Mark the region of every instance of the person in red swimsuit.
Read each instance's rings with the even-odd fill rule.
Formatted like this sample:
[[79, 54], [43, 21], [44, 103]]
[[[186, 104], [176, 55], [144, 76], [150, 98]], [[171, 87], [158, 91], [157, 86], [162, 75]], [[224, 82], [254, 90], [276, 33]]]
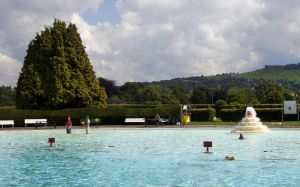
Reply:
[[72, 124], [72, 120], [71, 120], [70, 116], [69, 116], [66, 122], [66, 133], [69, 134], [71, 133]]

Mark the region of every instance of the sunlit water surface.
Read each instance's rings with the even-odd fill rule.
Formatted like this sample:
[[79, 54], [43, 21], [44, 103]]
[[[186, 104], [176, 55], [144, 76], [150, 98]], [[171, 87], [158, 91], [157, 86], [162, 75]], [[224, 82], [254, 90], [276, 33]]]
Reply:
[[[86, 135], [83, 129], [74, 129], [71, 135], [67, 135], [64, 130], [7, 131], [0, 131], [0, 186], [300, 186], [300, 130], [272, 130], [266, 133], [258, 134], [245, 134], [245, 140], [238, 140], [238, 134], [230, 133], [229, 129], [224, 130], [202, 129], [92, 129], [90, 134]], [[212, 154], [204, 154], [203, 141], [210, 139], [213, 143]], [[56, 137], [56, 142], [52, 148], [48, 147], [48, 137]], [[235, 155], [238, 161], [225, 161], [224, 156]]]

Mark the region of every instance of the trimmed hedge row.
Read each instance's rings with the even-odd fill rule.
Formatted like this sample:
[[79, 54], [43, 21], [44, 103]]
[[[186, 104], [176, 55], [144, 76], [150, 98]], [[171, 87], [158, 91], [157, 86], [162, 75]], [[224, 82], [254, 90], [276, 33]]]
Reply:
[[101, 118], [101, 124], [119, 124], [117, 125], [124, 124], [125, 117], [138, 117], [153, 118], [157, 114], [163, 117], [178, 117], [180, 114], [180, 107], [167, 107], [145, 108], [113, 108], [107, 107], [109, 108], [96, 109], [98, 108], [79, 108], [59, 110], [32, 110], [10, 109], [0, 109], [0, 120], [15, 120], [15, 126], [24, 126], [24, 119], [32, 119], [36, 118], [38, 119], [45, 118], [49, 120], [55, 120], [57, 125], [64, 125], [66, 120], [67, 116], [71, 116], [74, 125], [79, 125], [81, 119], [88, 115], [92, 118]]
[[[255, 108], [257, 115], [261, 120], [262, 121], [281, 121], [282, 119], [282, 108]], [[245, 108], [243, 109], [221, 109], [219, 115], [221, 116], [219, 116], [222, 121], [240, 121], [245, 115]], [[297, 119], [298, 117], [296, 113], [295, 115], [284, 115], [284, 121], [297, 121]]]
[[213, 104], [190, 104], [191, 108], [194, 109], [199, 109], [212, 108], [216, 105]]
[[237, 121], [241, 120], [244, 115], [245, 110], [243, 109], [244, 110], [238, 109], [222, 109], [219, 111], [219, 115], [218, 117], [223, 121]]
[[[119, 125], [124, 123], [126, 117], [138, 117], [153, 118], [157, 114], [165, 118], [172, 118], [172, 122], [179, 118], [180, 114], [180, 105], [127, 105], [111, 106], [102, 109], [92, 108], [79, 108], [59, 110], [23, 110], [11, 108], [0, 108], [0, 120], [15, 120], [15, 126], [24, 126], [24, 119], [45, 118], [49, 120], [55, 120], [57, 125], [64, 125], [67, 117], [71, 115], [74, 125], [79, 125], [80, 119], [81, 119], [88, 115], [92, 118], [101, 118], [101, 124], [112, 124]], [[277, 106], [282, 106], [281, 104], [277, 105], [271, 105], [258, 105], [263, 107], [261, 108], [255, 108], [259, 118], [263, 121], [281, 121], [282, 113], [282, 108]], [[240, 121], [244, 117], [245, 113], [246, 105], [234, 105], [234, 108], [221, 108], [218, 113], [218, 117], [223, 121]], [[216, 110], [208, 105], [199, 105], [198, 108], [192, 108], [192, 112], [191, 121], [210, 121], [216, 115]], [[297, 121], [297, 115], [284, 115], [284, 121]], [[205, 106], [207, 108], [200, 108]], [[270, 108], [264, 108], [268, 106]]]
[[191, 114], [191, 120], [194, 121], [212, 121], [212, 120], [216, 113], [216, 110], [213, 108], [205, 108], [201, 109], [192, 109]]
[[[173, 121], [179, 120], [180, 112], [180, 106], [166, 107], [158, 106], [154, 108], [127, 108], [111, 107], [99, 109], [95, 108], [80, 108], [57, 110], [25, 110], [10, 108], [0, 108], [0, 120], [14, 120], [17, 127], [24, 127], [24, 119], [40, 119], [44, 118], [50, 120], [55, 120], [57, 125], [64, 125], [66, 120], [67, 116], [71, 116], [74, 125], [80, 125], [80, 119], [85, 118], [86, 115], [88, 115], [92, 118], [101, 118], [101, 124], [110, 124], [117, 125], [124, 124], [125, 118], [130, 117], [136, 117], [153, 118], [157, 114], [164, 118], [169, 118]], [[207, 121], [212, 119], [215, 115], [215, 109], [211, 108], [206, 108], [202, 109], [192, 109], [192, 121]]]
[[[242, 104], [235, 104], [233, 105], [229, 104], [227, 105], [223, 105], [219, 106], [219, 108], [224, 109], [234, 109], [245, 108], [249, 106], [250, 105]], [[251, 107], [258, 108], [282, 108], [283, 106], [283, 104], [255, 104]], [[300, 104], [296, 105], [299, 107], [297, 108], [300, 108]]]

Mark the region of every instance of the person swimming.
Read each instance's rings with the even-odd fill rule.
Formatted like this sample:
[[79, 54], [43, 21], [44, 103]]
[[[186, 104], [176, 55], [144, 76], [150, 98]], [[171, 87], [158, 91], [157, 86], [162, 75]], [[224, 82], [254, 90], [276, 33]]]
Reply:
[[241, 132], [239, 138], [240, 140], [244, 139], [244, 137], [242, 133]]
[[226, 155], [225, 160], [234, 161], [232, 160], [237, 160], [237, 157], [235, 156], [227, 156]]

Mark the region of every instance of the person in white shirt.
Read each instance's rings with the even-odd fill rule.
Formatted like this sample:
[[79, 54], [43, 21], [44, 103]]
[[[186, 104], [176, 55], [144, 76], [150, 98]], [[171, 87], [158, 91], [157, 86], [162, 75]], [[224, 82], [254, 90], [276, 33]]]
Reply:
[[90, 130], [90, 121], [89, 116], [86, 116], [86, 124], [85, 122], [86, 130], [86, 134], [89, 134]]

